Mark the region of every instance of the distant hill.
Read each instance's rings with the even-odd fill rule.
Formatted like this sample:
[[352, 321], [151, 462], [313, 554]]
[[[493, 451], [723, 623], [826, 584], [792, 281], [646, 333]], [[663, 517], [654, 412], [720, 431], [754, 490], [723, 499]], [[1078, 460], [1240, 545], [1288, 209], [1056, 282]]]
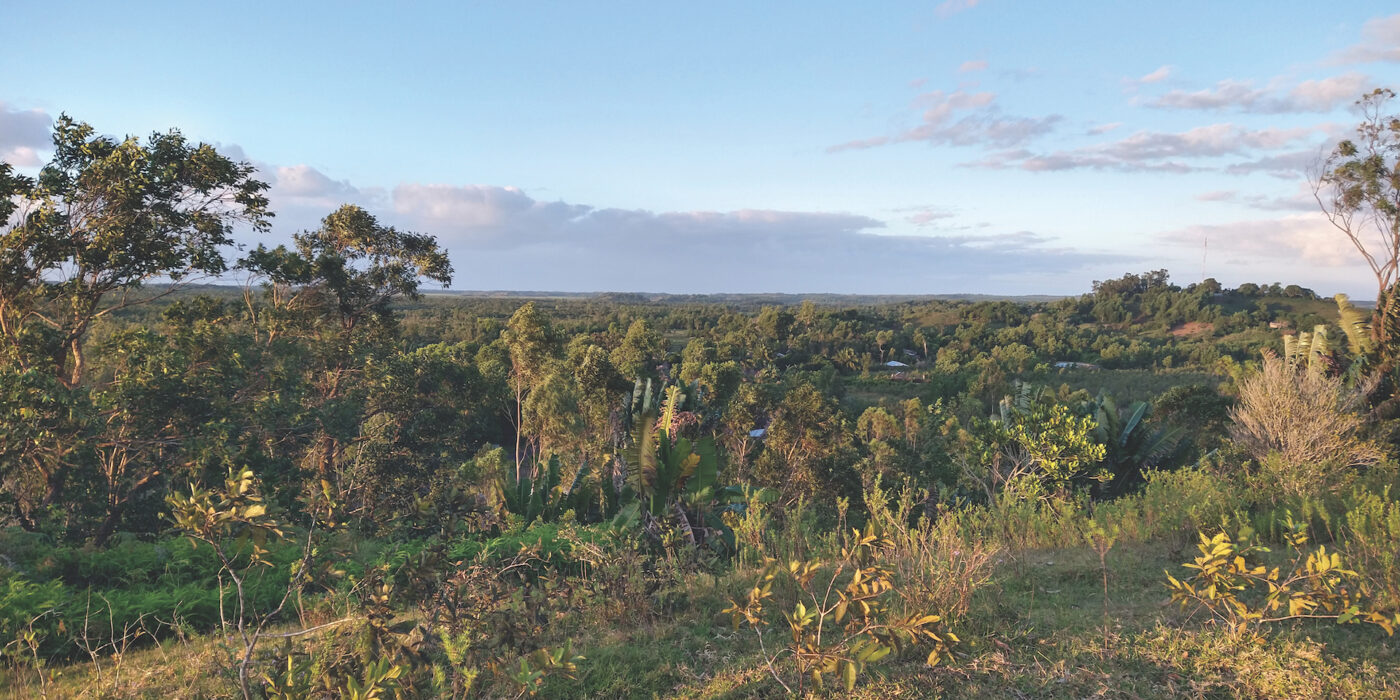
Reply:
[[626, 303], [643, 303], [728, 304], [798, 305], [805, 301], [811, 301], [815, 304], [837, 306], [859, 306], [937, 300], [992, 301], [1009, 301], [1021, 303], [1045, 302], [1066, 298], [1062, 295], [931, 294], [925, 295], [882, 295], [821, 293], [807, 294], [781, 293], [745, 293], [677, 294], [645, 292], [592, 292], [435, 290], [425, 292], [426, 295], [532, 299], [588, 299]]
[[[1007, 301], [1015, 303], [1044, 303], [1080, 295], [1006, 295], [965, 293], [914, 295], [845, 294], [823, 293], [802, 294], [792, 293], [744, 293], [676, 294], [653, 292], [573, 292], [538, 290], [445, 290], [425, 289], [424, 295], [430, 297], [454, 297], [483, 299], [558, 300], [596, 301], [629, 304], [711, 304], [743, 308], [756, 308], [762, 306], [797, 306], [806, 301], [823, 306], [871, 306], [932, 301], [961, 301], [976, 302]], [[1260, 298], [1275, 309], [1289, 312], [1310, 311], [1335, 314], [1335, 304], [1329, 296], [1318, 300], [1275, 297], [1241, 297], [1234, 295], [1222, 295], [1217, 301], [1229, 312], [1252, 309]], [[183, 287], [178, 295], [206, 294], [217, 297], [231, 297], [241, 294], [242, 286], [230, 284], [191, 284]], [[144, 287], [145, 292], [154, 295], [168, 288], [162, 284], [149, 284]], [[1361, 308], [1374, 308], [1375, 301], [1353, 299], [1352, 303]]]
[[[453, 290], [423, 289], [423, 295], [431, 297], [452, 297], [506, 299], [592, 300], [615, 303], [670, 304], [714, 304], [730, 306], [796, 306], [806, 301], [825, 306], [866, 306], [926, 301], [1009, 301], [1019, 303], [1049, 302], [1066, 297], [1063, 295], [930, 294], [926, 295], [899, 295], [814, 293], [810, 294], [782, 293], [745, 293], [677, 294], [653, 292], [573, 292], [538, 290]], [[233, 284], [189, 284], [180, 289], [179, 295], [206, 294], [217, 297], [236, 296], [242, 292], [242, 286]], [[163, 284], [148, 284], [143, 288], [146, 293], [155, 295], [169, 288]]]

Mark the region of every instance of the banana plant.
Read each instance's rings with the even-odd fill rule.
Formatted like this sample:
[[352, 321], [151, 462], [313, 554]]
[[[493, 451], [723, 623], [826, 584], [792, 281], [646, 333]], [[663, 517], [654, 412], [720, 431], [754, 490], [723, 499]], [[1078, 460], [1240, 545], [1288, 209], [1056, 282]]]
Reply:
[[561, 463], [557, 455], [552, 455], [546, 463], [535, 465], [528, 477], [517, 480], [513, 464], [503, 469], [497, 479], [496, 490], [498, 502], [503, 509], [522, 517], [527, 525], [538, 519], [547, 522], [554, 522], [567, 511], [572, 510], [579, 515], [584, 514], [591, 505], [590, 492], [589, 466], [586, 460], [581, 463], [567, 487], [561, 484]]
[[1326, 325], [1315, 325], [1313, 332], [1301, 332], [1295, 335], [1284, 335], [1283, 340], [1283, 357], [1290, 366], [1306, 369], [1309, 374], [1318, 375], [1327, 373], [1334, 364], [1331, 345]]
[[673, 525], [686, 541], [695, 544], [703, 543], [709, 531], [725, 532], [718, 508], [743, 501], [742, 489], [735, 487], [721, 488], [718, 483], [718, 460], [716, 447], [712, 437], [692, 439], [681, 436], [674, 431], [675, 419], [687, 398], [678, 385], [664, 388], [659, 414], [650, 409], [656, 404], [649, 400], [650, 391], [636, 392], [633, 404], [642, 409], [634, 422], [629, 445], [618, 453], [617, 458], [625, 478], [625, 492], [634, 500], [621, 508], [616, 523], [638, 522], [654, 535], [662, 523]]
[[1353, 305], [1345, 294], [1337, 294], [1334, 299], [1338, 307], [1339, 317], [1338, 325], [1342, 328], [1347, 340], [1349, 353], [1354, 357], [1362, 357], [1369, 356], [1375, 349], [1375, 341], [1368, 316], [1365, 312]]
[[1151, 410], [1147, 402], [1135, 402], [1125, 411], [1120, 411], [1113, 397], [1101, 394], [1091, 406], [1096, 423], [1094, 437], [1106, 447], [1104, 465], [1113, 476], [1106, 488], [1112, 493], [1121, 495], [1141, 481], [1143, 469], [1162, 465], [1170, 461], [1179, 453], [1184, 442], [1185, 432], [1175, 428], [1153, 428], [1145, 422]]

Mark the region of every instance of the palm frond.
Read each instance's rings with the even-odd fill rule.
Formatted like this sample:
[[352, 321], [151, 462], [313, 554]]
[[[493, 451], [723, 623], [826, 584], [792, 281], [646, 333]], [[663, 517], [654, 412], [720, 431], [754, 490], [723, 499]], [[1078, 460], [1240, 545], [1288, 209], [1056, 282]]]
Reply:
[[1337, 294], [1334, 298], [1338, 306], [1339, 316], [1339, 325], [1346, 337], [1350, 354], [1354, 356], [1369, 355], [1374, 349], [1374, 340], [1371, 330], [1371, 325], [1367, 318], [1367, 314], [1353, 305], [1345, 294]]
[[1123, 426], [1118, 438], [1119, 446], [1126, 446], [1130, 437], [1146, 415], [1151, 406], [1146, 402], [1137, 402], [1132, 414], [1128, 420]]

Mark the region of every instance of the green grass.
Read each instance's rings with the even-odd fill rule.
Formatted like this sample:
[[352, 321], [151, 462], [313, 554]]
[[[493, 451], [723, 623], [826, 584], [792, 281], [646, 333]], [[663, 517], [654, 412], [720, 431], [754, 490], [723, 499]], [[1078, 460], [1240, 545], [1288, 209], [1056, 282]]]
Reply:
[[1068, 385], [1071, 391], [1083, 389], [1093, 396], [1105, 393], [1111, 396], [1122, 406], [1137, 401], [1151, 401], [1173, 387], [1184, 385], [1203, 385], [1215, 387], [1221, 383], [1221, 377], [1204, 372], [1183, 370], [1115, 369], [1091, 370], [1064, 369], [1051, 371], [1041, 382], [1056, 390], [1062, 384]]
[[842, 401], [842, 406], [854, 415], [858, 415], [867, 408], [879, 405], [883, 402], [893, 403], [916, 397], [920, 398], [927, 403], [936, 389], [928, 383], [891, 380], [888, 373], [874, 374], [868, 379], [858, 377], [847, 379], [845, 385], [846, 391]]
[[[1098, 557], [1088, 548], [1026, 552], [1000, 563], [996, 585], [979, 593], [971, 613], [953, 627], [965, 640], [956, 665], [929, 669], [917, 654], [885, 666], [858, 686], [855, 698], [932, 697], [1124, 697], [1259, 697], [1264, 698], [1393, 697], [1400, 693], [1400, 644], [1373, 627], [1304, 623], [1274, 628], [1265, 644], [1235, 641], [1204, 617], [1168, 604], [1163, 570], [1178, 569], [1183, 555], [1155, 545], [1116, 548], [1108, 553], [1109, 591], [1106, 609]], [[660, 697], [749, 698], [770, 697], [782, 691], [767, 675], [752, 637], [711, 620], [700, 600], [714, 604], [715, 590], [699, 594], [695, 608], [680, 619], [625, 633], [611, 631], [585, 651], [589, 668], [576, 684], [552, 685], [547, 697]]]

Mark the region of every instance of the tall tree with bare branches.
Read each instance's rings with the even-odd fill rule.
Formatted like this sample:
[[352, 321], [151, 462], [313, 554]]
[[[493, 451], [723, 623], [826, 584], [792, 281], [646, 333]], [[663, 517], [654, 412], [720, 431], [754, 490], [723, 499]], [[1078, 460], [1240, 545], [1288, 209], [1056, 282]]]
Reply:
[[1375, 277], [1377, 285], [1377, 304], [1371, 328], [1384, 365], [1393, 365], [1397, 352], [1394, 341], [1400, 340], [1400, 241], [1400, 114], [1387, 113], [1395, 94], [1391, 89], [1380, 88], [1362, 97], [1356, 104], [1363, 119], [1357, 127], [1355, 137], [1338, 143], [1311, 181], [1318, 204], [1333, 226], [1346, 236], [1362, 255]]

